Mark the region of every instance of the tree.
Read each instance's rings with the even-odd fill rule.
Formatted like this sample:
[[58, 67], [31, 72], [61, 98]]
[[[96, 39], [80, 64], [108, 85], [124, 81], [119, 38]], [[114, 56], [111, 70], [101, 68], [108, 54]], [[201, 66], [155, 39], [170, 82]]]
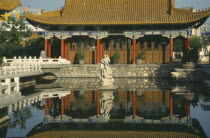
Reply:
[[14, 56], [23, 56], [25, 55], [24, 51], [24, 47], [20, 43], [30, 36], [31, 36], [31, 31], [25, 24], [23, 19], [17, 20], [17, 19], [13, 17], [9, 17], [7, 21], [1, 24], [3, 25], [0, 28], [0, 58], [4, 57], [10, 58]]
[[202, 46], [202, 38], [197, 36], [195, 36], [191, 38], [190, 43], [190, 50], [186, 60], [188, 62], [195, 62], [196, 63], [198, 61], [199, 57], [199, 51], [201, 50]]
[[35, 38], [37, 39], [33, 39], [27, 42], [26, 43], [25, 47], [24, 48], [24, 52], [26, 56], [34, 56], [39, 57], [40, 55], [40, 51], [43, 50], [44, 44], [44, 38]]
[[25, 107], [21, 109], [17, 109], [17, 110], [13, 112], [13, 120], [10, 122], [9, 127], [11, 128], [15, 128], [16, 126], [20, 126], [21, 129], [26, 129], [26, 120], [31, 119], [29, 118], [33, 117], [33, 115], [30, 107]]
[[210, 44], [210, 36], [208, 35], [203, 35], [202, 37], [201, 35], [202, 43], [202, 47], [205, 55], [209, 55], [209, 52], [207, 46], [209, 46]]

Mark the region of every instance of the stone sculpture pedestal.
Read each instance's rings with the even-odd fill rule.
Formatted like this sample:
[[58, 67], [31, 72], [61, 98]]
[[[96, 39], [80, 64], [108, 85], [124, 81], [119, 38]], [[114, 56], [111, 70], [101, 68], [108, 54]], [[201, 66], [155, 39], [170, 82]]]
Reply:
[[114, 91], [118, 89], [118, 86], [113, 85], [114, 79], [112, 78], [102, 78], [100, 81], [100, 87], [96, 90], [101, 91]]
[[113, 85], [111, 86], [101, 86], [96, 90], [101, 91], [105, 91], [112, 92], [117, 90], [118, 88], [118, 86]]
[[112, 75], [112, 71], [109, 65], [110, 61], [109, 57], [106, 55], [104, 56], [105, 58], [101, 60], [100, 73], [100, 82], [99, 86], [101, 86], [96, 90], [101, 91], [114, 91], [118, 89], [118, 87], [113, 85], [114, 81], [114, 79]]

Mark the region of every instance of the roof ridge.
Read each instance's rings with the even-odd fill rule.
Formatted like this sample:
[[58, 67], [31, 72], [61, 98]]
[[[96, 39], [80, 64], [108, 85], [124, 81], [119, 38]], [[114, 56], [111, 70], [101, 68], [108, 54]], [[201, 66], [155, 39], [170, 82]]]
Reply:
[[174, 0], [161, 0], [161, 4], [159, 0], [101, 0], [66, 0], [64, 7], [56, 12], [51, 14], [36, 15], [28, 14], [25, 16], [29, 19], [38, 22], [47, 24], [74, 25], [134, 25], [157, 24], [183, 24], [195, 22], [202, 19], [206, 18], [210, 15], [210, 11], [198, 12], [194, 12], [191, 10], [186, 10], [175, 8]]

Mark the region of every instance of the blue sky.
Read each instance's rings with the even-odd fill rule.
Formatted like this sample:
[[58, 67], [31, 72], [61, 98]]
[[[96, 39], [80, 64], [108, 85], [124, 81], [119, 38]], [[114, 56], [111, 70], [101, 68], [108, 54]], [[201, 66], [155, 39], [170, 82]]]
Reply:
[[[62, 8], [63, 4], [64, 6], [65, 0], [21, 0], [22, 6], [25, 7], [29, 6], [32, 9], [46, 9], [46, 11], [50, 11], [55, 10]], [[193, 7], [197, 9], [201, 9], [210, 7], [210, 0], [175, 0], [176, 2], [176, 6], [177, 8], [184, 7]], [[210, 21], [210, 17], [208, 21], [209, 23]], [[162, 0], [158, 0], [160, 1]]]
[[[41, 9], [40, 8], [44, 9], [44, 8], [48, 11], [60, 9], [64, 4], [65, 0], [21, 0], [22, 5], [25, 6], [29, 5], [30, 8], [37, 8]], [[180, 8], [181, 7], [187, 7], [185, 6], [190, 7], [188, 6], [192, 7], [192, 6], [197, 9], [207, 8], [210, 7], [210, 0], [175, 0], [176, 2], [176, 7]]]

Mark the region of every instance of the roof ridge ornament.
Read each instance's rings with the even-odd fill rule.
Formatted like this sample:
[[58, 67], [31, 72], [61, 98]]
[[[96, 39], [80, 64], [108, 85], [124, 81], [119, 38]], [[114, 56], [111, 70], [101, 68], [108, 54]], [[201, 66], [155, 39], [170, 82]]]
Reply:
[[174, 0], [169, 0], [169, 14], [171, 15], [173, 12], [174, 7], [175, 9], [175, 5]]

